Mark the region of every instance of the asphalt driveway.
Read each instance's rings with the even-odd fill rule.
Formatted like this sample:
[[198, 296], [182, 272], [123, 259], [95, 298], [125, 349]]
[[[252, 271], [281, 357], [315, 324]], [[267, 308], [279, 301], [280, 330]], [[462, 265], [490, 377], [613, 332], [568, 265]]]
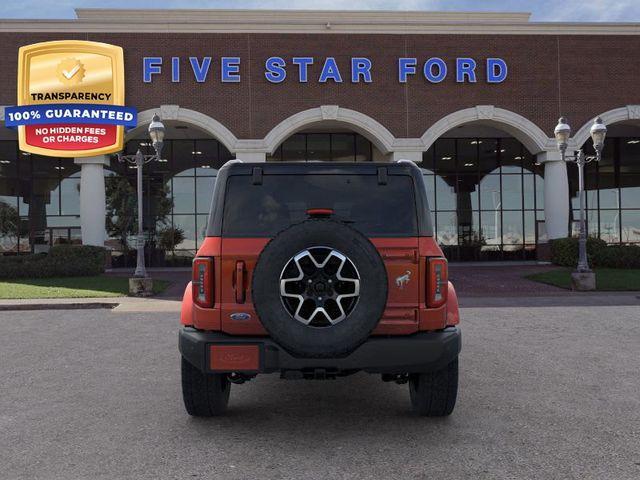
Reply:
[[464, 331], [459, 403], [449, 419], [421, 419], [410, 413], [407, 387], [381, 382], [378, 377], [362, 375], [331, 381], [282, 381], [274, 376], [265, 376], [233, 389], [228, 417], [203, 420], [188, 418], [181, 403], [175, 313], [125, 314], [102, 310], [72, 311], [0, 312], [0, 479], [170, 478], [272, 479], [437, 478], [640, 478], [640, 307], [463, 308]]

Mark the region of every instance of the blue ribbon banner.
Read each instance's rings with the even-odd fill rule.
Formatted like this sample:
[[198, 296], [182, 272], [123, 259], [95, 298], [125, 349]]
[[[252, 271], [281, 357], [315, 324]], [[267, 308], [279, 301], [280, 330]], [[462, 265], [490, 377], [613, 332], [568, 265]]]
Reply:
[[5, 107], [5, 126], [14, 128], [19, 126], [30, 125], [59, 124], [97, 124], [120, 125], [131, 128], [137, 127], [137, 112], [136, 108], [114, 105], [86, 104], [44, 104], [40, 105]]

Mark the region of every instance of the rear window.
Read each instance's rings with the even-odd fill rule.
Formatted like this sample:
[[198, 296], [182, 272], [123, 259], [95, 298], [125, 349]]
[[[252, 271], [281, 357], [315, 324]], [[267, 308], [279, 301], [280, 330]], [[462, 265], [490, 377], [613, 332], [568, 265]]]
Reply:
[[261, 185], [253, 185], [250, 176], [231, 175], [227, 184], [222, 227], [222, 235], [234, 237], [256, 237], [273, 236], [290, 225], [308, 219], [306, 211], [311, 208], [329, 208], [334, 210], [333, 218], [346, 222], [368, 236], [417, 236], [417, 215], [412, 177], [405, 175], [388, 175], [386, 185], [380, 185], [376, 175], [264, 175]]

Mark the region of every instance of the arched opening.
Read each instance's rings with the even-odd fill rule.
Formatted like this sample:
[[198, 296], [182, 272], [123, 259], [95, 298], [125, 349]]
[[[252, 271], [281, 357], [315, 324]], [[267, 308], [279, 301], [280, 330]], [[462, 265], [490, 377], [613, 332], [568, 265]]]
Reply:
[[283, 120], [268, 133], [263, 140], [267, 150], [267, 161], [385, 161], [393, 146], [395, 138], [384, 126], [372, 118], [359, 112], [334, 105], [327, 105], [305, 110]]
[[498, 126], [475, 121], [449, 129], [431, 143], [430, 148], [423, 155], [422, 167], [430, 196], [430, 203], [437, 240], [450, 260], [455, 261], [508, 260], [534, 259], [540, 230], [539, 225], [544, 221], [543, 182], [544, 172], [542, 166], [536, 164], [536, 156], [519, 140]]
[[[143, 166], [144, 230], [149, 233], [145, 252], [147, 256], [147, 266], [189, 266], [194, 255], [205, 235], [208, 215], [217, 173], [220, 167], [233, 156], [223, 142], [198, 126], [179, 120], [163, 120], [166, 131], [161, 161], [153, 161]], [[107, 237], [106, 246], [111, 249], [114, 267], [135, 266], [135, 216], [135, 199], [136, 177], [136, 166], [119, 162], [113, 155], [109, 168], [105, 169], [105, 180], [107, 211]], [[124, 149], [124, 154], [134, 154], [139, 147], [144, 154], [154, 153], [144, 124], [129, 134]], [[122, 218], [126, 211], [127, 219]]]
[[385, 156], [373, 142], [363, 135], [338, 122], [326, 121], [311, 124], [291, 135], [282, 141], [273, 152], [266, 157], [266, 161], [322, 161], [347, 162], [385, 161]]
[[[599, 238], [610, 244], [640, 244], [640, 119], [626, 119], [607, 125], [608, 130], [601, 161], [589, 163], [585, 168], [586, 217], [588, 234]], [[578, 189], [578, 175], [576, 165], [568, 164], [569, 191], [571, 203], [570, 214], [571, 233], [578, 236], [580, 208]], [[590, 156], [594, 153], [591, 138], [581, 143], [585, 153]], [[584, 137], [576, 134], [576, 140], [581, 141]]]

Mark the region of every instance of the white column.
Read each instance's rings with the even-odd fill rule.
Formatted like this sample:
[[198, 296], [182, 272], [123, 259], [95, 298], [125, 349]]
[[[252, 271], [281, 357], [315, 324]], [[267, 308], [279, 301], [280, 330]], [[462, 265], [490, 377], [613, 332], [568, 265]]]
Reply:
[[80, 198], [80, 213], [82, 241], [83, 245], [87, 245], [104, 246], [105, 238], [105, 225], [106, 209], [105, 186], [103, 167], [109, 165], [109, 158], [105, 155], [101, 156], [82, 158], [76, 158], [75, 163], [81, 165]]
[[245, 162], [266, 162], [266, 152], [244, 151], [236, 151], [235, 155], [237, 159], [239, 159]]
[[568, 236], [569, 208], [569, 189], [566, 162], [562, 161], [560, 153], [553, 151], [539, 153], [537, 157], [538, 162], [544, 164], [544, 192], [545, 214], [545, 222], [547, 233], [549, 239], [564, 238]]

